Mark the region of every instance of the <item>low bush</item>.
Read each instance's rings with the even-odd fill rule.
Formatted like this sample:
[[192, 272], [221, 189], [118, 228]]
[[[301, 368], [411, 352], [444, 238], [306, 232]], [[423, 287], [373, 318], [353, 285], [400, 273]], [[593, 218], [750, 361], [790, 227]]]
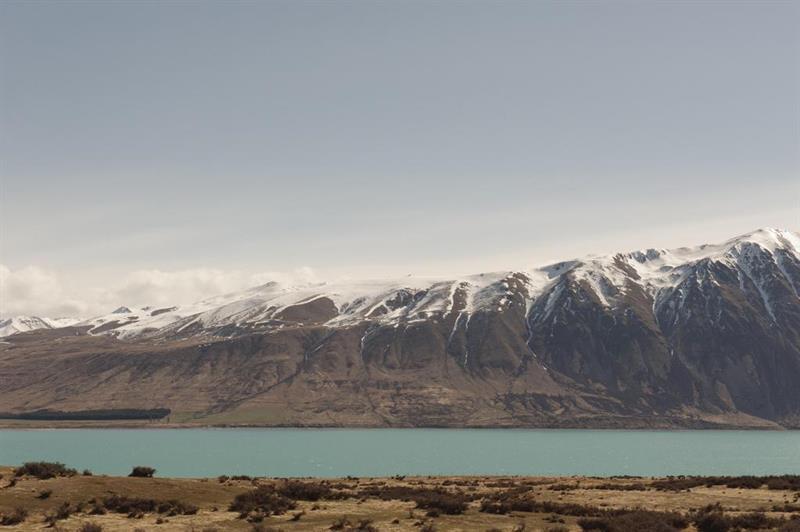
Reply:
[[773, 530], [778, 528], [787, 523], [785, 519], [771, 517], [763, 512], [753, 512], [735, 515], [727, 515], [718, 503], [717, 505], [710, 505], [695, 512], [693, 516], [693, 520], [696, 527], [699, 532], [726, 532], [732, 530]]
[[463, 513], [470, 501], [474, 500], [475, 496], [466, 494], [460, 490], [451, 491], [444, 489], [419, 488], [406, 486], [371, 486], [359, 491], [358, 496], [377, 498], [383, 500], [392, 500], [411, 501], [415, 502], [418, 508], [427, 510], [429, 514], [442, 514], [455, 515]]
[[81, 532], [102, 532], [103, 528], [102, 526], [96, 523], [88, 522], [83, 524], [79, 530]]
[[50, 489], [45, 489], [47, 490], [42, 490], [37, 496], [38, 499], [45, 500], [49, 498], [52, 494], [52, 490]]
[[323, 499], [331, 498], [332, 490], [327, 485], [320, 483], [304, 482], [287, 480], [277, 485], [276, 490], [279, 494], [285, 497], [296, 500], [316, 501]]
[[15, 476], [19, 477], [24, 476], [32, 476], [38, 479], [43, 480], [58, 477], [74, 476], [78, 473], [75, 469], [67, 468], [64, 464], [57, 462], [43, 462], [27, 462], [15, 469]]
[[57, 521], [62, 520], [68, 519], [72, 514], [75, 510], [70, 503], [65, 501], [54, 511], [45, 515], [45, 523], [47, 523], [51, 526], [54, 526]]
[[147, 513], [155, 513], [171, 515], [192, 515], [197, 513], [199, 509], [195, 505], [172, 499], [170, 500], [162, 500], [143, 498], [130, 497], [117, 495], [112, 495], [103, 499], [102, 506], [95, 505], [95, 508], [99, 508], [116, 513], [127, 514], [132, 517], [141, 515]]
[[711, 487], [719, 485], [734, 489], [758, 489], [765, 485], [771, 490], [800, 490], [800, 475], [783, 475], [779, 476], [748, 476], [728, 477], [724, 476], [696, 477], [676, 476], [654, 481], [651, 485], [658, 490], [679, 491], [701, 486]]
[[0, 514], [0, 525], [5, 526], [12, 526], [23, 523], [27, 519], [28, 515], [28, 511], [23, 508], [19, 507], [14, 509], [11, 513], [5, 514]]
[[132, 472], [127, 476], [132, 477], [152, 478], [157, 470], [153, 468], [145, 466], [135, 466], [132, 470]]
[[493, 494], [483, 499], [480, 506], [480, 511], [485, 513], [500, 514], [507, 514], [513, 511], [549, 513], [582, 517], [603, 517], [611, 515], [616, 515], [623, 512], [622, 510], [608, 510], [597, 507], [572, 503], [563, 503], [548, 501], [538, 501], [528, 496], [526, 489], [512, 489]]
[[607, 490], [622, 491], [646, 491], [650, 488], [646, 484], [640, 482], [636, 483], [623, 484], [609, 483], [604, 483], [591, 486], [588, 486], [587, 489]]
[[437, 492], [433, 491], [429, 493], [417, 495], [414, 499], [416, 503], [417, 508], [427, 510], [429, 516], [438, 516], [439, 514], [454, 515], [462, 514], [466, 509], [469, 501], [460, 495], [447, 492]]
[[108, 512], [107, 511], [103, 504], [98, 502], [94, 502], [89, 512], [90, 515], [104, 515]]
[[722, 512], [705, 513], [697, 517], [694, 522], [698, 532], [727, 532], [730, 528], [730, 521], [724, 516]]
[[583, 531], [614, 532], [637, 532], [641, 531], [658, 532], [676, 532], [688, 528], [689, 522], [682, 516], [675, 513], [638, 510], [634, 510], [606, 517], [581, 518], [577, 522]]
[[245, 518], [249, 517], [253, 514], [262, 514], [266, 516], [273, 515], [280, 515], [288, 511], [296, 508], [296, 502], [276, 492], [274, 486], [259, 486], [259, 487], [236, 496], [230, 506], [229, 511], [239, 512], [240, 518]]

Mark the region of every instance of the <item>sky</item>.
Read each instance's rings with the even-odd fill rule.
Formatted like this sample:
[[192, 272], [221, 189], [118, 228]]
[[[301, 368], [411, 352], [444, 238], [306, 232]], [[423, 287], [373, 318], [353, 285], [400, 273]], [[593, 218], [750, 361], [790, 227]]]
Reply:
[[272, 279], [291, 282], [418, 275], [442, 276], [530, 267], [581, 255], [716, 242], [764, 226], [800, 230], [800, 3], [789, 1], [652, 2], [648, 1], [327, 1], [5, 2], [0, 11], [0, 314], [93, 315], [126, 304], [183, 303]]

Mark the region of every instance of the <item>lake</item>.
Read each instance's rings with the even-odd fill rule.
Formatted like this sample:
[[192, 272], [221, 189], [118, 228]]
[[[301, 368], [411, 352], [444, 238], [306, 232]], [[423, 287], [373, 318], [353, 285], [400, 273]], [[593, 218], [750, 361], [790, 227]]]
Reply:
[[158, 469], [158, 476], [199, 477], [238, 474], [258, 476], [306, 476], [475, 475], [582, 475], [599, 476], [628, 475], [659, 476], [685, 474], [709, 475], [800, 474], [800, 431], [679, 431], [459, 429], [268, 429], [92, 429], [0, 430], [0, 464], [13, 465], [36, 460], [60, 461], [80, 470], [87, 468], [98, 474], [121, 475], [129, 473], [133, 465], [148, 465]]

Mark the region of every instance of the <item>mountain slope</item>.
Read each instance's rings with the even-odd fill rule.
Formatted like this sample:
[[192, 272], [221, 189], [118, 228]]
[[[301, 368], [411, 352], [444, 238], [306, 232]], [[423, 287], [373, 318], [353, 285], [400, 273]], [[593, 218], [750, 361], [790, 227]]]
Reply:
[[390, 281], [286, 286], [274, 283], [184, 306], [154, 309], [122, 307], [108, 315], [87, 320], [74, 327], [11, 336], [0, 350], [0, 411], [73, 410], [92, 408], [172, 408], [174, 421], [253, 424], [495, 426], [763, 426], [800, 424], [800, 253], [800, 237], [794, 232], [764, 229], [719, 244], [672, 250], [656, 249], [571, 261], [525, 271], [483, 274], [452, 280], [408, 278]]

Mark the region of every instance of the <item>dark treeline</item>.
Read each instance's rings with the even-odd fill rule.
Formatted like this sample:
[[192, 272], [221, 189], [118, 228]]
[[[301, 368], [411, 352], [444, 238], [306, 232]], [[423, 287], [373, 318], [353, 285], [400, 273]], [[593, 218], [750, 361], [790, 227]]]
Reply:
[[6, 413], [0, 412], [0, 419], [33, 420], [125, 420], [154, 420], [161, 419], [169, 415], [172, 410], [162, 408], [160, 409], [111, 409], [72, 411], [40, 410], [31, 412], [19, 413]]

